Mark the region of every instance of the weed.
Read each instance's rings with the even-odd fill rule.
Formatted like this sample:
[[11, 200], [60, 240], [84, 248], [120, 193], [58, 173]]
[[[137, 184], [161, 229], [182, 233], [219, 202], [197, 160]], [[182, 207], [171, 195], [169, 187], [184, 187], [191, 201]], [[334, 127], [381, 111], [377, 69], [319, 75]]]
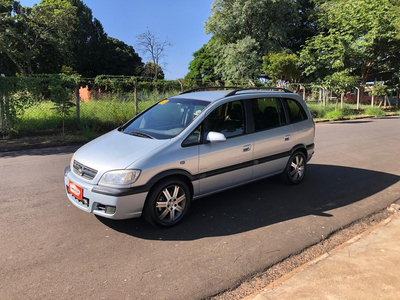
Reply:
[[327, 119], [332, 120], [338, 120], [343, 119], [344, 115], [343, 111], [341, 110], [333, 110], [335, 111], [330, 111], [326, 113], [324, 117]]
[[367, 108], [364, 112], [364, 114], [369, 115], [371, 115], [377, 117], [381, 117], [386, 115], [385, 111], [383, 109], [376, 107], [371, 107]]

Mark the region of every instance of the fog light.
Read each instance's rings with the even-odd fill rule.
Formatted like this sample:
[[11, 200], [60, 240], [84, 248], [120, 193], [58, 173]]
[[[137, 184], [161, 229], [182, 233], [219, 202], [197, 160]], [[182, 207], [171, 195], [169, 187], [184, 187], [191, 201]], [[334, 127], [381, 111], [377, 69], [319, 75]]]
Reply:
[[114, 214], [116, 211], [116, 207], [114, 206], [106, 206], [106, 208], [105, 213], [108, 214]]

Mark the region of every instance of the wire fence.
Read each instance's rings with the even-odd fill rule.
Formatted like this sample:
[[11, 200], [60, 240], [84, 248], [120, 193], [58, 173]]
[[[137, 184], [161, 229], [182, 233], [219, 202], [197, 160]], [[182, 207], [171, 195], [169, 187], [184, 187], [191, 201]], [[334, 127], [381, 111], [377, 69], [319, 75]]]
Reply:
[[[111, 76], [99, 76], [92, 79], [82, 78], [78, 76], [54, 75], [44, 75], [40, 76], [19, 78], [20, 77], [0, 77], [0, 131], [2, 137], [45, 135], [51, 134], [56, 135], [68, 133], [77, 134], [82, 132], [91, 133], [102, 133], [116, 128], [160, 100], [192, 88], [217, 86], [221, 83], [207, 83], [179, 80], [170, 80], [150, 81], [146, 78]], [[338, 99], [331, 95], [323, 95], [323, 90], [315, 85], [294, 84], [288, 87], [298, 93], [307, 101], [320, 102], [325, 97], [334, 102]], [[230, 84], [236, 86], [257, 86], [253, 82]], [[348, 95], [348, 101], [355, 95]], [[258, 87], [264, 84], [257, 83]]]

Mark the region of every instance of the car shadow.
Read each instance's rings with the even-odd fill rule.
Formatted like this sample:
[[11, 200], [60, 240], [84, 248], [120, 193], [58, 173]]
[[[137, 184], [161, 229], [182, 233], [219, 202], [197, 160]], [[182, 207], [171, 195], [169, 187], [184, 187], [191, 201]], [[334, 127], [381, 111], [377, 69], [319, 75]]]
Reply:
[[338, 125], [343, 124], [363, 124], [375, 122], [372, 120], [350, 120], [348, 121], [340, 121], [330, 122], [330, 124], [334, 124]]
[[197, 200], [192, 202], [189, 212], [185, 219], [172, 228], [160, 229], [150, 226], [141, 218], [118, 221], [97, 217], [101, 222], [112, 229], [138, 238], [152, 240], [194, 240], [206, 237], [231, 235], [248, 231], [308, 215], [315, 215], [327, 217], [332, 217], [329, 211], [333, 209], [349, 205], [364, 199], [386, 189], [400, 180], [400, 176], [369, 170], [339, 166], [329, 165], [309, 164], [308, 169], [308, 174], [301, 184], [293, 186], [284, 185], [276, 178], [271, 178], [252, 183]]

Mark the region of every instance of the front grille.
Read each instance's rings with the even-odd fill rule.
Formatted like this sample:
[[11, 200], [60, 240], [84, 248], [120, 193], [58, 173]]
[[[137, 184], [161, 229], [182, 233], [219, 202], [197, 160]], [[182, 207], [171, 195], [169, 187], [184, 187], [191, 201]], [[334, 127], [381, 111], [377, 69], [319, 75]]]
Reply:
[[97, 170], [90, 168], [82, 164], [75, 160], [74, 159], [73, 166], [73, 172], [78, 175], [86, 179], [92, 180], [96, 175], [97, 174]]

